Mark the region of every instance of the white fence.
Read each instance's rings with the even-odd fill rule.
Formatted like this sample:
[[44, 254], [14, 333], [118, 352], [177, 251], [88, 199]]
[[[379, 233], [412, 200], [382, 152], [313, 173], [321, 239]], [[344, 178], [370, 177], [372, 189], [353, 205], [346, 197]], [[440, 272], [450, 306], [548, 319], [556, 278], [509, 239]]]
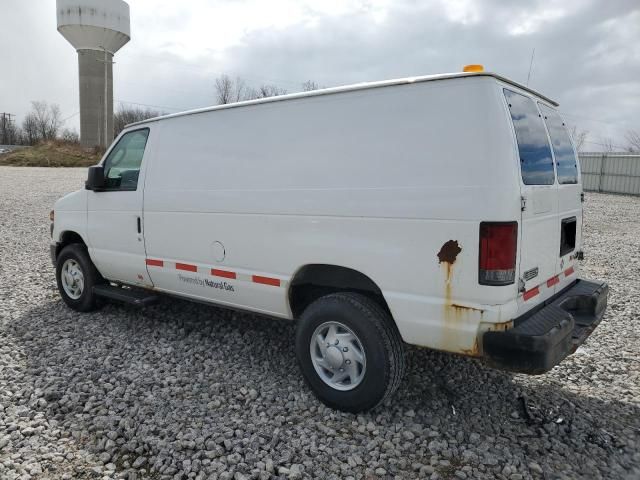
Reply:
[[579, 155], [582, 173], [583, 190], [590, 191], [640, 195], [640, 154], [601, 152], [592, 153], [582, 152]]

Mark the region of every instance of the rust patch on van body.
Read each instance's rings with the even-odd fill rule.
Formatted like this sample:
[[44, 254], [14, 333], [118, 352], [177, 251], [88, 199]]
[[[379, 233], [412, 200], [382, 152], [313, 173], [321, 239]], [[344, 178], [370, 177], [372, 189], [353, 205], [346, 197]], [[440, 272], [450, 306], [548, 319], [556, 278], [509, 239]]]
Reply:
[[480, 351], [479, 347], [478, 338], [476, 337], [472, 346], [470, 349], [461, 349], [460, 352], [464, 355], [473, 357], [477, 357], [480, 356]]
[[513, 328], [513, 320], [509, 320], [505, 322], [496, 323], [492, 324], [488, 330], [486, 331], [505, 331], [510, 329]]
[[[457, 240], [449, 240], [442, 245], [437, 255], [440, 266], [444, 269], [445, 278], [444, 293], [443, 318], [444, 322], [443, 327], [444, 334], [442, 338], [442, 342], [441, 349], [449, 351], [474, 356], [478, 355], [477, 350], [477, 345], [473, 345], [471, 349], [460, 349], [458, 331], [463, 328], [464, 322], [469, 321], [469, 317], [478, 313], [477, 309], [470, 308], [453, 302], [452, 288], [455, 262], [462, 249]], [[484, 312], [480, 312], [480, 316]]]
[[[480, 355], [480, 351], [479, 342], [477, 337], [473, 339], [473, 344], [468, 348], [461, 347], [461, 339], [457, 336], [471, 324], [477, 323], [478, 325], [482, 322], [484, 314], [484, 310], [477, 308], [462, 305], [451, 302], [451, 297], [448, 297], [444, 306], [444, 313], [445, 327], [449, 333], [445, 337], [445, 341], [449, 350], [468, 356], [476, 357]], [[447, 292], [450, 296], [450, 285]]]
[[485, 310], [477, 308], [468, 306], [466, 306], [454, 303], [450, 303], [452, 304], [450, 305], [452, 308], [461, 312], [467, 312], [472, 311], [479, 312], [482, 318], [484, 311]]
[[443, 244], [437, 256], [441, 266], [443, 263], [446, 270], [445, 285], [445, 308], [451, 305], [451, 284], [453, 272], [453, 265], [455, 262], [458, 255], [462, 250], [457, 241], [458, 240], [449, 240]]
[[[466, 356], [477, 357], [482, 357], [482, 337], [486, 332], [493, 331], [505, 331], [513, 327], [513, 320], [508, 320], [510, 321], [490, 324], [486, 323], [481, 324], [477, 335], [471, 348], [465, 349], [460, 349], [459, 353]], [[481, 318], [484, 311], [480, 310], [481, 314]], [[487, 326], [483, 329], [482, 325]], [[476, 311], [479, 309], [471, 309]]]
[[[486, 310], [453, 302], [453, 285], [454, 269], [458, 255], [463, 251], [457, 240], [447, 240], [442, 246], [437, 256], [440, 264], [445, 273], [444, 310], [443, 314], [444, 323], [443, 327], [444, 331], [441, 348], [447, 351], [471, 357], [480, 357], [482, 353], [481, 335], [479, 331], [472, 344], [462, 346], [458, 335], [471, 325], [477, 324], [478, 328], [483, 322], [485, 311]], [[489, 329], [502, 329], [507, 328], [501, 324], [494, 324]]]
[[437, 254], [440, 264], [445, 263], [452, 265], [455, 261], [458, 255], [462, 250], [457, 241], [455, 240], [449, 240], [443, 244], [438, 254]]
[[[449, 240], [443, 244], [437, 256], [440, 265], [444, 270], [445, 277], [443, 315], [443, 334], [440, 347], [443, 350], [471, 357], [482, 357], [482, 336], [485, 331], [494, 330], [505, 330], [514, 326], [512, 321], [491, 324], [487, 327], [482, 328], [485, 311], [486, 310], [453, 302], [453, 285], [454, 269], [457, 257], [463, 249], [456, 240]], [[471, 344], [461, 341], [460, 334], [467, 335], [463, 332], [469, 332], [470, 328], [476, 326], [476, 335]]]

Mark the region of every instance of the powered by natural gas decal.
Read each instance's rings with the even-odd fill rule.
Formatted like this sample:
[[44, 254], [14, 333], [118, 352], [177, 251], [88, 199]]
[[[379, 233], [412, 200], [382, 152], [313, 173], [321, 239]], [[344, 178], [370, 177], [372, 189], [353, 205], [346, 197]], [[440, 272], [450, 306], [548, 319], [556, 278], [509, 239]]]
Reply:
[[203, 287], [207, 287], [227, 291], [234, 292], [234, 286], [225, 281], [216, 281], [206, 278], [202, 278], [194, 276], [186, 276], [178, 273], [178, 279], [182, 282]]

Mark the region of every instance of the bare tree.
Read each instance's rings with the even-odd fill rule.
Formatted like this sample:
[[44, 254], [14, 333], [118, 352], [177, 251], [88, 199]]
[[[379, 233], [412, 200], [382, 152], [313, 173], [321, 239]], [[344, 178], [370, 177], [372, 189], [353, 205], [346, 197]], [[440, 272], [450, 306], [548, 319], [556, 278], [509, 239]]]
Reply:
[[629, 152], [636, 153], [640, 153], [640, 131], [629, 130], [625, 136], [626, 140], [628, 144], [627, 148]]
[[63, 122], [60, 108], [58, 104], [51, 104], [49, 107], [49, 119], [47, 133], [47, 139], [54, 139], [57, 137], [60, 130], [64, 122]]
[[215, 87], [216, 99], [219, 104], [227, 104], [233, 102], [234, 92], [234, 88], [233, 81], [228, 75], [224, 74], [215, 79]]
[[252, 98], [257, 98], [255, 99], [264, 98], [285, 95], [288, 91], [279, 87], [275, 85], [263, 84], [255, 90], [253, 92]]
[[253, 90], [247, 87], [245, 81], [238, 77], [234, 80], [226, 74], [223, 74], [215, 79], [215, 94], [217, 103], [221, 105], [251, 99], [253, 94]]
[[65, 142], [72, 143], [80, 143], [80, 138], [79, 134], [76, 129], [70, 130], [72, 129], [65, 128], [60, 135], [60, 139]]
[[148, 109], [127, 107], [122, 104], [121, 103], [114, 115], [114, 135], [116, 136], [124, 129], [126, 125], [151, 118], [160, 116], [164, 114], [163, 112], [152, 109]]
[[39, 139], [42, 140], [46, 139], [48, 131], [48, 104], [44, 101], [32, 101], [32, 111]]
[[[32, 111], [26, 116], [29, 120], [29, 129], [35, 128], [37, 133], [37, 141], [52, 140], [56, 138], [63, 123], [61, 116], [60, 107], [56, 104], [49, 104], [45, 101], [32, 101]], [[29, 131], [28, 136], [33, 139], [33, 132]]]
[[576, 148], [577, 152], [583, 151], [584, 144], [585, 144], [589, 134], [588, 130], [583, 130], [574, 125], [570, 129], [570, 134], [572, 138]]
[[214, 89], [217, 103], [221, 105], [236, 102], [283, 95], [287, 93], [287, 90], [272, 84], [263, 84], [256, 88], [248, 86], [244, 80], [237, 76], [235, 80], [225, 74], [223, 74], [215, 79]]
[[233, 102], [237, 102], [249, 99], [248, 97], [249, 93], [249, 90], [244, 81], [237, 76], [233, 88], [233, 96], [231, 100]]
[[309, 91], [317, 90], [324, 87], [320, 87], [315, 81], [311, 80], [306, 80], [302, 85], [302, 90], [306, 92]]
[[21, 143], [29, 145], [34, 145], [38, 143], [41, 139], [38, 127], [38, 122], [36, 116], [33, 112], [29, 112], [25, 117], [22, 123], [22, 135], [23, 137]]
[[616, 145], [613, 143], [613, 139], [610, 137], [607, 137], [603, 138], [601, 146], [605, 152], [612, 152], [616, 151]]

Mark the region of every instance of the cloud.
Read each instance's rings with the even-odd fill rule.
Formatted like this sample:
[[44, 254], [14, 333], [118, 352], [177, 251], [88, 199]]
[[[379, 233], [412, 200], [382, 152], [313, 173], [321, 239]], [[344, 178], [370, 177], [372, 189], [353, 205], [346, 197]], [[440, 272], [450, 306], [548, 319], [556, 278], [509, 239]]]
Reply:
[[[213, 79], [221, 73], [242, 76], [249, 84], [273, 83], [294, 92], [309, 78], [328, 86], [406, 76], [457, 71], [467, 63], [483, 63], [489, 69], [520, 82], [526, 82], [532, 50], [535, 54], [530, 86], [559, 101], [567, 120], [591, 131], [590, 140], [600, 142], [603, 137], [611, 137], [620, 144], [627, 129], [640, 129], [640, 50], [635, 47], [640, 41], [640, 4], [633, 0], [601, 3], [595, 0], [540, 0], [523, 3], [504, 0], [442, 0], [431, 2], [412, 0], [233, 0], [176, 2], [165, 0], [130, 0], [132, 41], [115, 55], [115, 100], [157, 105], [167, 112], [213, 104]], [[36, 0], [27, 2], [14, 0], [6, 12], [1, 40], [16, 46], [0, 58], [2, 70], [0, 109], [24, 116], [31, 100], [44, 99], [60, 104], [65, 114], [71, 115], [78, 109], [77, 62], [72, 47], [56, 32], [54, 1]]]

